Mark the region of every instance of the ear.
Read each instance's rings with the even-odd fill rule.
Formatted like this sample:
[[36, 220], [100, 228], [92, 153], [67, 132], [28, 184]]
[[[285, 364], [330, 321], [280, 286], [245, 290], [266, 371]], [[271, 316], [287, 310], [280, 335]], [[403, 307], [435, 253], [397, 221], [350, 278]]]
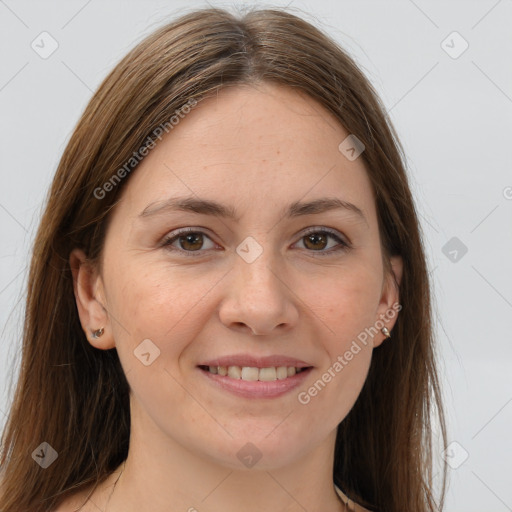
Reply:
[[[386, 273], [382, 289], [381, 297], [377, 311], [376, 325], [384, 325], [390, 332], [395, 324], [399, 313], [399, 286], [402, 278], [403, 268], [403, 260], [401, 256], [391, 256], [390, 261], [391, 271]], [[373, 347], [379, 346], [383, 341], [387, 339], [385, 335], [380, 331], [381, 327], [373, 339]]]
[[[104, 296], [103, 283], [102, 279], [97, 270], [88, 260], [84, 252], [79, 249], [74, 249], [71, 253], [69, 259], [73, 280], [74, 293], [81, 324], [89, 343], [96, 348], [104, 350], [114, 348], [115, 346], [109, 321], [108, 312], [105, 307], [106, 302]], [[102, 337], [94, 338], [93, 333], [101, 328], [105, 329]]]

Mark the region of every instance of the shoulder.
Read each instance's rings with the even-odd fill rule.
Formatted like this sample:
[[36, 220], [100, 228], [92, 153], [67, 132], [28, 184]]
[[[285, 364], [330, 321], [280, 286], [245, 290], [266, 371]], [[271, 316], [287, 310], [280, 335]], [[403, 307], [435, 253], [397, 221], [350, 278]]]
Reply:
[[335, 489], [338, 495], [341, 499], [347, 506], [350, 512], [370, 512], [365, 508], [360, 505], [359, 505], [352, 500], [350, 499], [335, 485]]

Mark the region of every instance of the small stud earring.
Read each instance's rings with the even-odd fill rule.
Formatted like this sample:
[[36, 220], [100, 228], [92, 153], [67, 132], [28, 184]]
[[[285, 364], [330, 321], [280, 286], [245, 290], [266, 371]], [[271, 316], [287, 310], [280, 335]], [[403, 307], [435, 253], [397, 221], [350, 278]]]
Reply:
[[391, 336], [389, 330], [385, 327], [384, 326], [381, 330], [381, 331], [385, 336], [385, 338], [390, 338]]
[[104, 332], [104, 328], [103, 327], [95, 331], [93, 331], [92, 336], [95, 340], [96, 339], [102, 336]]

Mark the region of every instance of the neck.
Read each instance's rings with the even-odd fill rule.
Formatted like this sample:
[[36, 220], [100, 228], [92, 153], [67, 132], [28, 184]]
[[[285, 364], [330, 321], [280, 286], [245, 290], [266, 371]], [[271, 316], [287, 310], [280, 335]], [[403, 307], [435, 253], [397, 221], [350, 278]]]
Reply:
[[[107, 512], [149, 510], [156, 512], [175, 510], [194, 512], [206, 509], [210, 512], [227, 512], [243, 510], [247, 512], [266, 510], [293, 512], [308, 510], [320, 510], [328, 512], [340, 512], [346, 509], [335, 491], [332, 477], [335, 431], [312, 450], [297, 457], [290, 457], [284, 465], [263, 465], [264, 457], [251, 468], [240, 469], [235, 466], [230, 467], [200, 453], [192, 451], [162, 432], [149, 418], [135, 416], [132, 424], [128, 458], [117, 473], [120, 477], [114, 485], [108, 486], [113, 491], [107, 502]], [[240, 447], [246, 443], [241, 441]]]

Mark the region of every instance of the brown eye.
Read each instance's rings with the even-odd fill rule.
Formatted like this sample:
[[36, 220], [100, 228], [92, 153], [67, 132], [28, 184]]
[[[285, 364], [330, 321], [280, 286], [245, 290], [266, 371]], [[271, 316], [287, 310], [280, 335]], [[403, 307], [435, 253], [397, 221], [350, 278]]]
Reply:
[[181, 248], [186, 250], [190, 250], [194, 251], [201, 248], [203, 242], [202, 233], [195, 233], [179, 236], [177, 239]]
[[[173, 235], [172, 234], [165, 239], [162, 246], [170, 250], [185, 253], [198, 253], [197, 256], [206, 251], [200, 249], [212, 249], [215, 245], [207, 235], [200, 230], [186, 229], [180, 231]], [[204, 247], [206, 241], [210, 240], [210, 247]]]
[[304, 237], [305, 242], [305, 246], [310, 249], [318, 249], [323, 250], [327, 245], [327, 240], [329, 236], [324, 233], [315, 233], [308, 235]]
[[[311, 228], [306, 234], [302, 236], [301, 241], [303, 241], [304, 247], [311, 253], [318, 253], [314, 256], [327, 256], [337, 252], [350, 249], [351, 245], [340, 237], [337, 233], [325, 229]], [[329, 247], [329, 239], [336, 241], [337, 243]]]

